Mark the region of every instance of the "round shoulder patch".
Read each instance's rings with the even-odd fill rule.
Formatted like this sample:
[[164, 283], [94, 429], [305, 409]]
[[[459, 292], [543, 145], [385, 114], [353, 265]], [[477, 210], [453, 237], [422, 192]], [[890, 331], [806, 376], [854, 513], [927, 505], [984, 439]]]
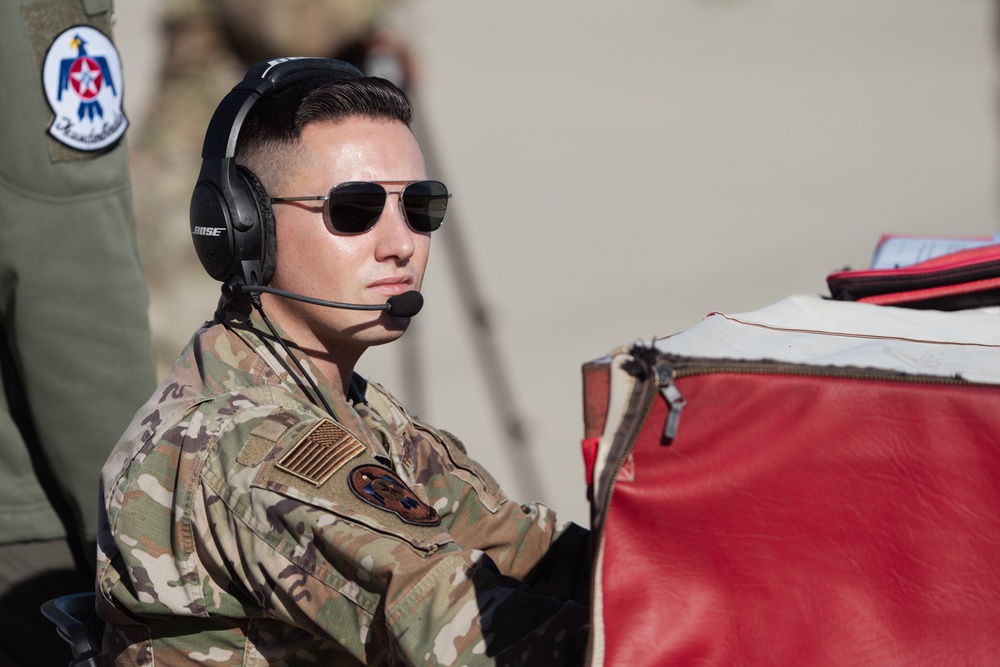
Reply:
[[392, 471], [381, 466], [368, 464], [354, 468], [349, 477], [348, 484], [356, 496], [369, 505], [396, 515], [405, 522], [413, 525], [432, 526], [441, 524], [441, 518], [435, 510], [420, 500], [408, 486]]
[[66, 145], [81, 151], [97, 151], [109, 147], [123, 135], [128, 124], [122, 108], [123, 86], [122, 64], [118, 52], [110, 39], [97, 29], [87, 25], [77, 25], [58, 35], [49, 47], [43, 64], [42, 79], [45, 96], [56, 117], [47, 131], [52, 137]]

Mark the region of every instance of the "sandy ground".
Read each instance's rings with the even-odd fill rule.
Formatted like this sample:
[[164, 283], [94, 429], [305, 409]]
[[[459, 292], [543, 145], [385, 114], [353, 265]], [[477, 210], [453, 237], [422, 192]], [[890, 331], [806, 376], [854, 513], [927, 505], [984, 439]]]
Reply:
[[[993, 6], [986, 0], [619, 0], [509, 0], [503, 3], [413, 0], [394, 20], [411, 37], [424, 61], [426, 77], [417, 102], [427, 128], [423, 139], [440, 158], [433, 168], [455, 193], [451, 223], [460, 226], [529, 442], [528, 459], [512, 455], [486, 387], [493, 379], [481, 371], [457, 290], [453, 259], [439, 240], [425, 286], [426, 308], [414, 322], [421, 377], [415, 401], [429, 420], [460, 435], [474, 455], [519, 499], [539, 496], [571, 520], [588, 523], [579, 440], [582, 432], [580, 365], [620, 345], [686, 329], [711, 311], [750, 311], [796, 292], [826, 293], [825, 275], [844, 266], [864, 267], [881, 232], [990, 234], [996, 231], [997, 98]], [[156, 2], [119, 3], [116, 36], [125, 59], [130, 119], [140, 123], [159, 57]], [[206, 276], [181, 276], [191, 308], [167, 319], [187, 332], [207, 316], [218, 289]], [[399, 345], [371, 351], [360, 370], [393, 388], [408, 387]]]

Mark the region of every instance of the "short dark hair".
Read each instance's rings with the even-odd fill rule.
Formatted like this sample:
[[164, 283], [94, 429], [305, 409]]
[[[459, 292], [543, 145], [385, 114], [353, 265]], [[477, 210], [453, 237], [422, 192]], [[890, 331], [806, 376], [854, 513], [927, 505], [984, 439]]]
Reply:
[[409, 126], [412, 118], [412, 106], [406, 94], [389, 80], [376, 77], [362, 77], [354, 79], [332, 81], [323, 79], [308, 80], [263, 98], [252, 107], [239, 133], [236, 151], [236, 162], [252, 171], [262, 182], [266, 188], [274, 186], [279, 174], [287, 170], [287, 161], [294, 153], [303, 129], [308, 125], [319, 122], [339, 123], [350, 117], [359, 117], [373, 120], [398, 121]]

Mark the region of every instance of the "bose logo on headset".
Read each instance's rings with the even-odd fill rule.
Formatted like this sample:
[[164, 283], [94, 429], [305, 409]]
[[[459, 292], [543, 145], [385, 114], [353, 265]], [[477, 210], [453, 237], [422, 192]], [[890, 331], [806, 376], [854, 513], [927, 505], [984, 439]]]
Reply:
[[254, 174], [236, 164], [235, 153], [241, 127], [256, 101], [307, 79], [348, 80], [364, 76], [357, 68], [345, 62], [320, 58], [291, 58], [266, 61], [255, 65], [219, 104], [208, 127], [202, 151], [203, 162], [190, 204], [190, 228], [195, 249], [202, 264], [211, 277], [224, 283], [237, 282], [247, 285], [267, 285], [274, 270], [276, 246], [273, 215], [267, 193]]
[[209, 227], [195, 226], [192, 230], [193, 235], [216, 237], [220, 236], [225, 231], [225, 227]]

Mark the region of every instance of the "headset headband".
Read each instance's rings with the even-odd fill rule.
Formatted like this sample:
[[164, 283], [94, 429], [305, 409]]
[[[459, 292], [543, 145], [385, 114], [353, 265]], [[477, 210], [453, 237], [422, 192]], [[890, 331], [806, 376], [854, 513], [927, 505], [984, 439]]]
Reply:
[[202, 153], [202, 159], [234, 157], [239, 133], [247, 115], [256, 102], [266, 94], [270, 95], [285, 89], [300, 81], [315, 78], [338, 80], [354, 79], [363, 76], [357, 68], [343, 61], [318, 58], [283, 58], [260, 63], [251, 68], [245, 76], [219, 104], [208, 127]]
[[267, 195], [254, 174], [236, 166], [235, 154], [241, 128], [250, 111], [260, 98], [277, 93], [307, 79], [346, 80], [359, 78], [364, 75], [354, 66], [342, 61], [318, 58], [281, 58], [260, 63], [251, 68], [244, 77], [219, 104], [208, 126], [202, 152], [203, 162], [191, 200], [190, 223], [193, 242], [202, 265], [213, 278], [225, 282], [237, 280], [245, 284], [267, 284], [273, 271], [276, 241], [274, 237], [273, 217]]

